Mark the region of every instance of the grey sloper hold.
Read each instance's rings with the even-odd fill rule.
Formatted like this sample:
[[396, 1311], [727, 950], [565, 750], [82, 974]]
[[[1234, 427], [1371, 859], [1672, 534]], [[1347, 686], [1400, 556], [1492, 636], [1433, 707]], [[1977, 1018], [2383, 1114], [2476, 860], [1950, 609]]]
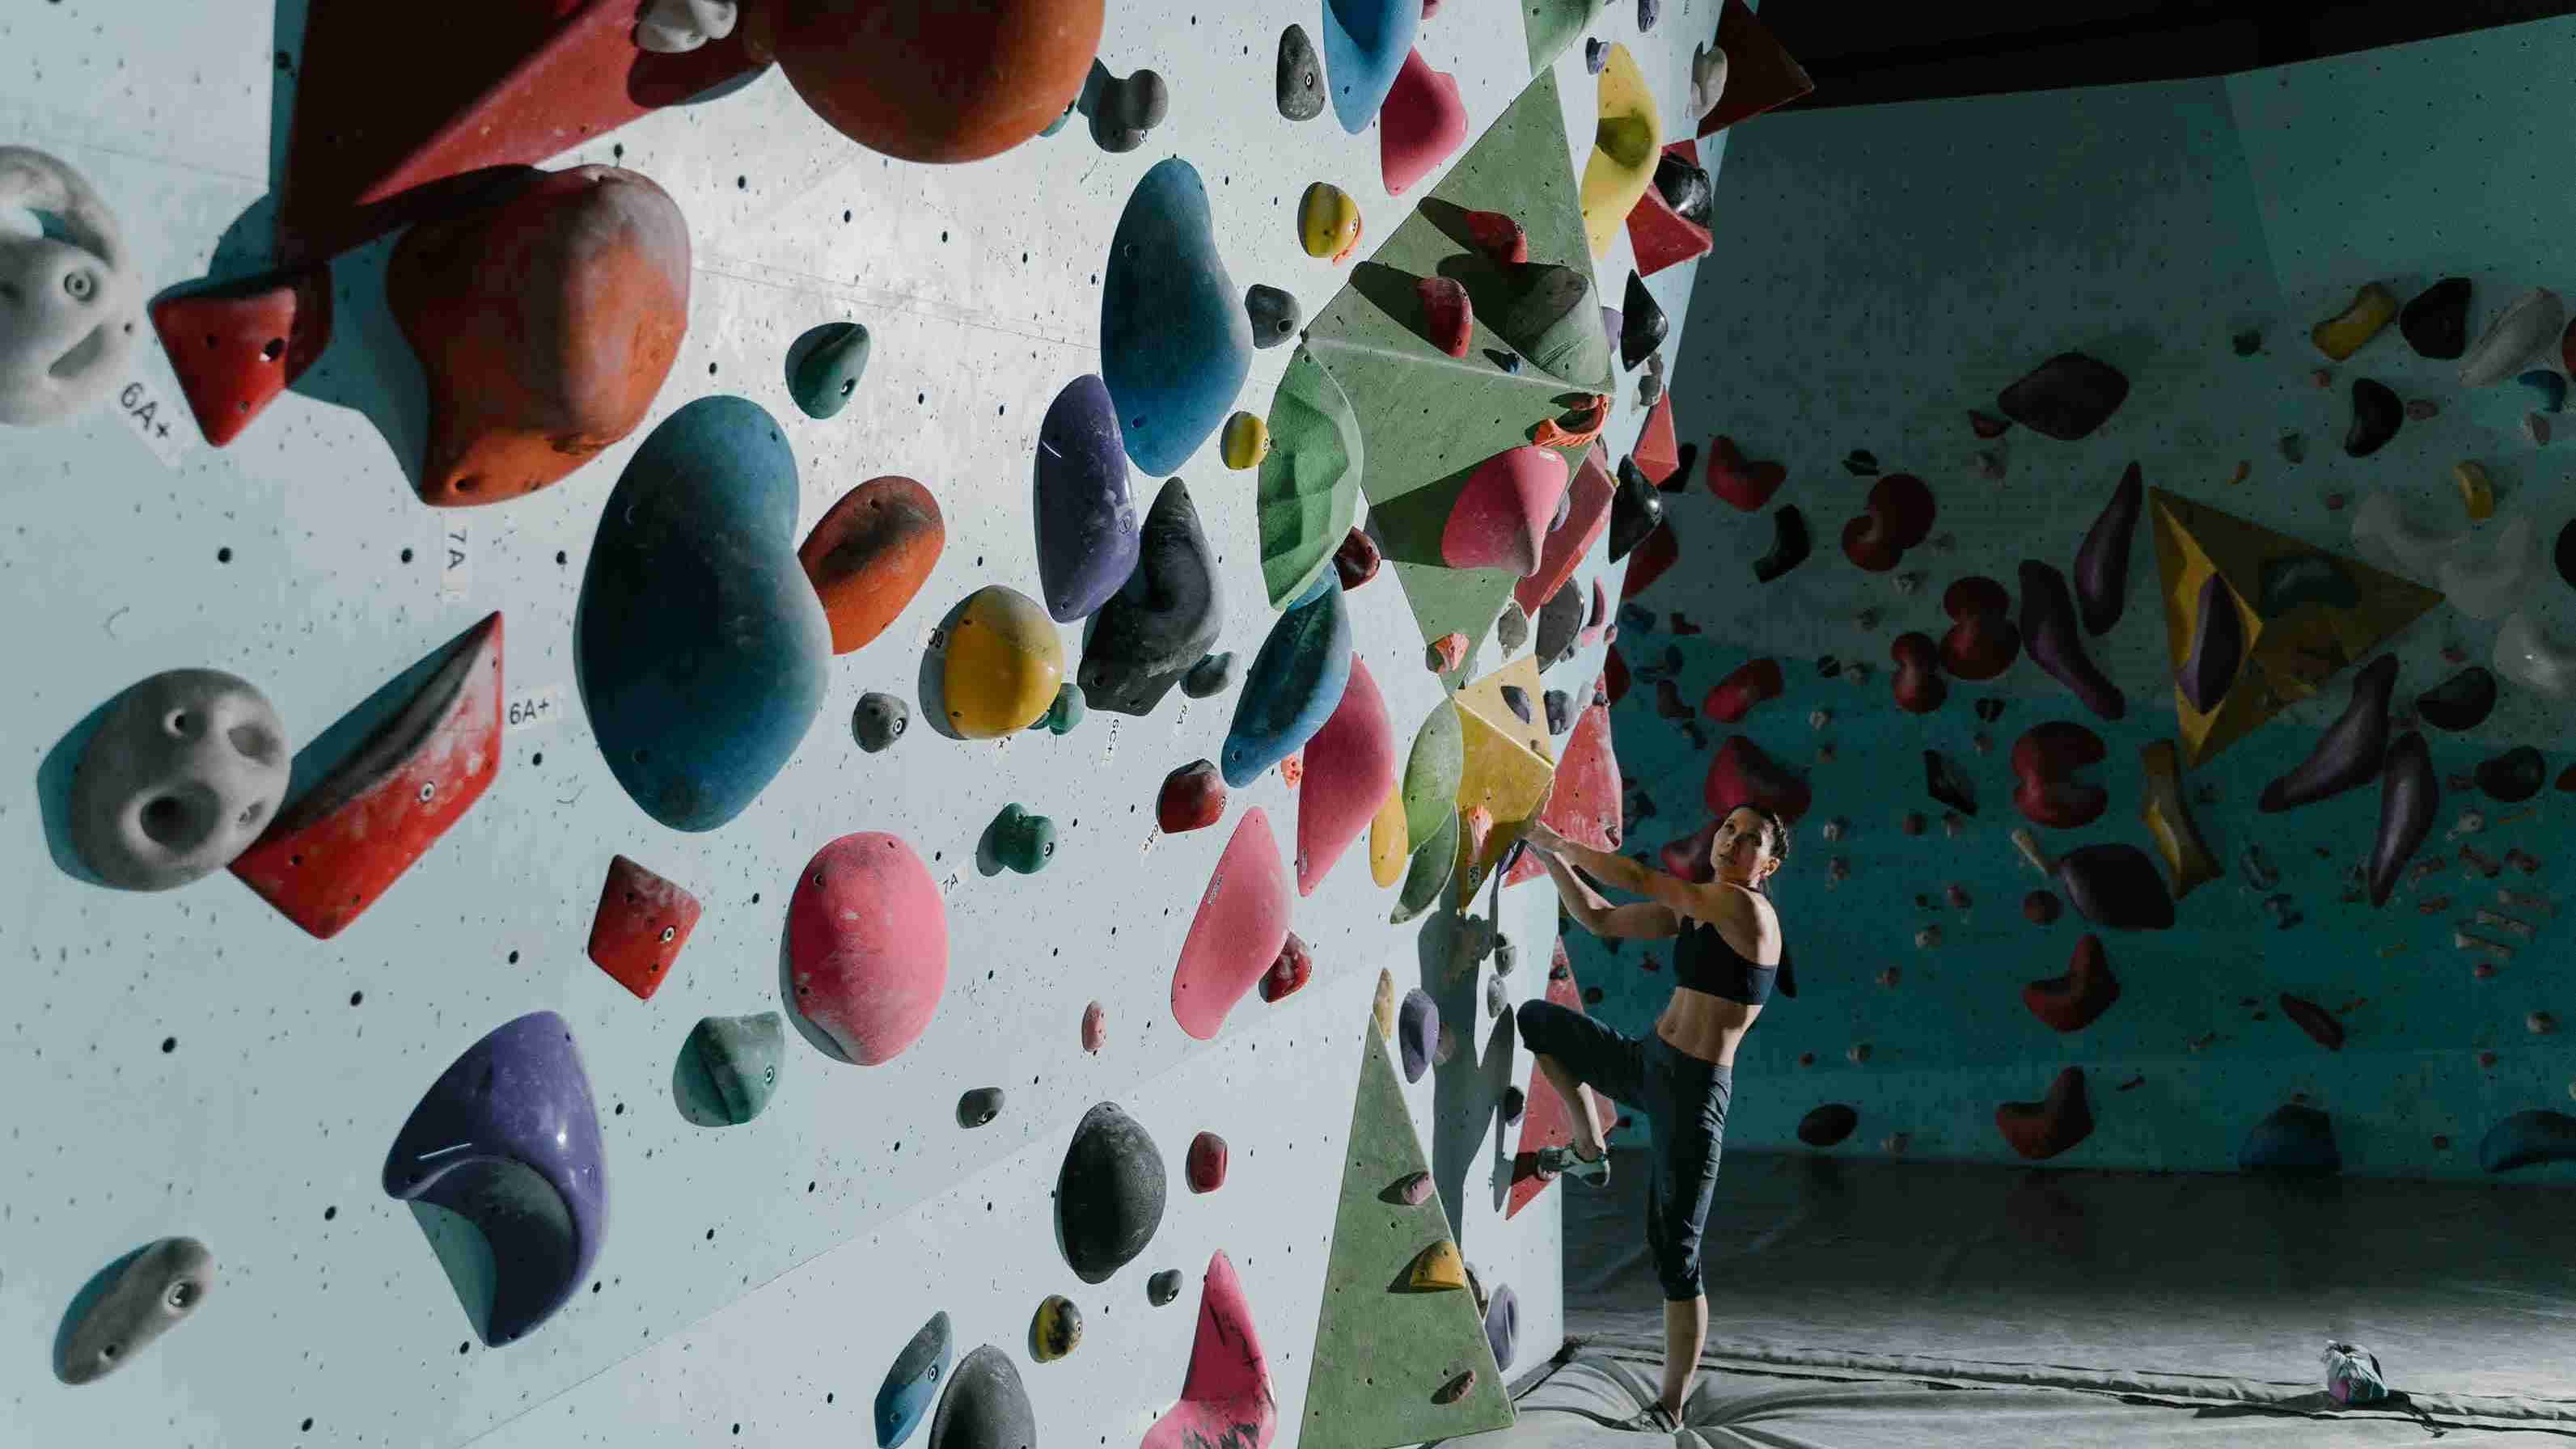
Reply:
[[1090, 707], [1133, 715], [1147, 715], [1215, 641], [1223, 625], [1223, 611], [1213, 552], [1182, 479], [1167, 480], [1143, 522], [1138, 562], [1125, 584], [1098, 609], [1077, 677]]
[[854, 710], [852, 724], [854, 738], [863, 750], [870, 753], [881, 752], [901, 738], [908, 727], [910, 715], [909, 705], [898, 697], [876, 692], [863, 694]]
[[140, 331], [144, 293], [133, 275], [115, 214], [78, 172], [49, 154], [24, 147], [0, 146], [0, 209], [24, 210], [49, 219], [51, 225], [44, 236], [0, 232], [0, 425], [39, 426], [65, 421], [96, 402], [124, 378], [124, 365]]
[[1236, 662], [1232, 651], [1205, 655], [1186, 671], [1181, 681], [1182, 692], [1191, 699], [1205, 699], [1222, 693], [1231, 688], [1235, 680]]
[[1578, 581], [1569, 579], [1542, 607], [1536, 628], [1536, 660], [1539, 668], [1545, 670], [1571, 654], [1583, 625], [1587, 605]]
[[2488, 387], [2520, 372], [2524, 361], [2560, 336], [2565, 323], [2565, 306], [2557, 294], [2545, 288], [2536, 288], [2516, 299], [2490, 325], [2459, 361], [2458, 385], [2469, 389]]
[[55, 1372], [64, 1384], [79, 1385], [95, 1382], [124, 1366], [163, 1334], [193, 1314], [213, 1285], [216, 1265], [206, 1245], [192, 1237], [171, 1237], [154, 1242], [132, 1256], [101, 1295], [85, 1307], [63, 1337]]
[[1257, 283], [1246, 288], [1245, 306], [1256, 349], [1266, 349], [1292, 340], [1297, 334], [1302, 321], [1302, 309], [1294, 296], [1285, 290]]
[[1177, 1298], [1183, 1285], [1183, 1276], [1179, 1269], [1169, 1269], [1152, 1274], [1147, 1281], [1147, 1294], [1150, 1305], [1157, 1307], [1166, 1306]]
[[691, 1033], [690, 1044], [730, 1124], [740, 1126], [760, 1116], [775, 1092], [784, 1053], [784, 1029], [782, 1016], [774, 1011], [742, 1016], [702, 1018]]
[[1530, 618], [1515, 599], [1506, 603], [1496, 620], [1495, 635], [1499, 647], [1506, 656], [1516, 652], [1528, 641], [1531, 625]]
[[1076, 106], [1088, 117], [1092, 138], [1107, 153], [1125, 153], [1139, 148], [1150, 130], [1163, 121], [1168, 113], [1168, 85], [1158, 72], [1143, 68], [1124, 78], [1118, 78], [1095, 58]]
[[958, 1126], [970, 1129], [980, 1127], [992, 1121], [1001, 1111], [1004, 1101], [1004, 1090], [999, 1087], [985, 1087], [969, 1090], [961, 1095], [956, 1110]]
[[977, 1347], [956, 1364], [932, 1422], [927, 1449], [1035, 1449], [1037, 1438], [1033, 1409], [1015, 1364], [1000, 1350], [988, 1344]]
[[207, 669], [178, 669], [153, 675], [131, 686], [108, 705], [75, 765], [68, 795], [67, 831], [81, 860], [109, 885], [132, 890], [162, 890], [181, 886], [228, 865], [270, 825], [289, 783], [290, 753], [277, 711], [255, 686], [231, 674]]
[[1326, 102], [1321, 57], [1302, 26], [1291, 24], [1281, 33], [1276, 60], [1276, 105], [1281, 117], [1294, 121], [1308, 120], [1320, 114]]
[[1102, 1102], [1090, 1109], [1077, 1126], [1060, 1171], [1056, 1207], [1059, 1240], [1069, 1266], [1085, 1283], [1103, 1283], [1144, 1250], [1161, 1224], [1167, 1193], [1166, 1169], [1158, 1148], [1144, 1128], [1114, 1103]]

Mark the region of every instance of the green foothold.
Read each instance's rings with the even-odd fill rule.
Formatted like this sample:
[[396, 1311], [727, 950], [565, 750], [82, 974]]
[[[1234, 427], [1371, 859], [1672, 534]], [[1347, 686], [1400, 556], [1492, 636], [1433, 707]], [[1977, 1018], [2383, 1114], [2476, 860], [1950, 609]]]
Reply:
[[1277, 609], [1304, 592], [1326, 568], [1351, 527], [1360, 487], [1364, 450], [1358, 417], [1344, 392], [1311, 351], [1301, 345], [1292, 358], [1273, 397], [1266, 423], [1271, 447], [1261, 464], [1256, 491], [1261, 560], [1270, 605]]
[[1059, 737], [1069, 733], [1085, 718], [1086, 706], [1079, 687], [1075, 683], [1068, 682], [1060, 686], [1056, 699], [1044, 719], [1045, 728]]
[[705, 1017], [693, 1028], [689, 1044], [713, 1088], [728, 1125], [742, 1125], [755, 1119], [765, 1109], [774, 1093], [782, 1063], [784, 1036], [782, 1017], [776, 1011], [737, 1017]]
[[1401, 924], [1417, 917], [1441, 897], [1452, 876], [1459, 850], [1460, 818], [1454, 804], [1445, 808], [1434, 832], [1413, 852], [1395, 910], [1390, 915], [1390, 924]]
[[801, 335], [789, 350], [786, 368], [788, 387], [797, 406], [810, 417], [822, 419], [834, 416], [849, 402], [868, 363], [871, 337], [864, 326], [849, 321], [819, 325]]
[[999, 862], [1007, 868], [1021, 874], [1034, 874], [1050, 860], [1056, 848], [1056, 830], [1051, 818], [1028, 813], [1019, 804], [1005, 805], [993, 828], [994, 852]]
[[1415, 738], [1403, 776], [1403, 803], [1410, 841], [1426, 841], [1448, 821], [1454, 823], [1455, 805], [1464, 763], [1463, 728], [1455, 706], [1446, 700], [1434, 708]]

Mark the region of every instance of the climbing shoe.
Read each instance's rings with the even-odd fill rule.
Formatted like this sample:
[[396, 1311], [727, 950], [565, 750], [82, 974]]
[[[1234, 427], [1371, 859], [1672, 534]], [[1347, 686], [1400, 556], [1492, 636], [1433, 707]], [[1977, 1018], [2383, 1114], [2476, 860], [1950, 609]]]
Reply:
[[1540, 1149], [1536, 1155], [1536, 1165], [1540, 1171], [1553, 1175], [1571, 1176], [1595, 1187], [1606, 1187], [1610, 1176], [1610, 1166], [1606, 1153], [1590, 1160], [1579, 1157], [1571, 1146], [1551, 1146]]

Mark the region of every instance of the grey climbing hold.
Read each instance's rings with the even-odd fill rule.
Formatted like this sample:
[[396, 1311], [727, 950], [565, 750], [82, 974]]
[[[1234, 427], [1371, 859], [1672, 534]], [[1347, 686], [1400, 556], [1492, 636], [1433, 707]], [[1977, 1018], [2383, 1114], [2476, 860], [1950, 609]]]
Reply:
[[1608, 371], [1611, 334], [1603, 330], [1591, 274], [1554, 263], [1533, 262], [1513, 269], [1510, 294], [1486, 321], [1493, 331], [1541, 370], [1576, 383], [1593, 383]]
[[830, 418], [846, 407], [864, 373], [870, 356], [871, 339], [867, 328], [855, 322], [832, 322], [807, 330], [790, 347], [786, 361], [786, 378], [791, 396], [801, 411], [816, 419]]
[[1502, 701], [1515, 717], [1525, 724], [1534, 722], [1533, 710], [1525, 689], [1512, 685], [1506, 684], [1499, 687], [1499, 691]]
[[130, 1257], [103, 1294], [82, 1311], [63, 1338], [55, 1372], [63, 1383], [78, 1386], [105, 1377], [130, 1362], [163, 1334], [190, 1316], [213, 1286], [216, 1266], [206, 1245], [191, 1237], [171, 1237], [152, 1243]]
[[1147, 1281], [1147, 1294], [1150, 1305], [1157, 1307], [1166, 1306], [1177, 1298], [1183, 1286], [1183, 1275], [1179, 1269], [1169, 1269], [1152, 1274]]
[[1529, 617], [1516, 600], [1506, 604], [1496, 621], [1495, 634], [1498, 645], [1505, 655], [1517, 652], [1528, 640], [1531, 626]]
[[784, 1025], [780, 1014], [774, 1011], [735, 1017], [710, 1016], [700, 1020], [690, 1034], [689, 1046], [729, 1124], [742, 1126], [760, 1115], [775, 1092], [784, 1052]]
[[1092, 138], [1106, 153], [1125, 153], [1139, 148], [1150, 130], [1164, 120], [1168, 111], [1168, 87], [1161, 75], [1150, 69], [1140, 69], [1122, 80], [1095, 59], [1077, 104], [1089, 120]]
[[1015, 1364], [990, 1344], [978, 1346], [957, 1364], [934, 1417], [927, 1444], [929, 1449], [1033, 1449], [1037, 1441], [1034, 1412]]
[[[1652, 408], [1664, 395], [1666, 383], [1666, 365], [1661, 351], [1655, 351], [1647, 359], [1644, 372], [1639, 377], [1637, 394], [1639, 407]], [[1686, 480], [1690, 470], [1686, 460], [1676, 472]]]
[[[1498, 933], [1495, 938], [1493, 948], [1494, 969], [1498, 977], [1510, 974], [1517, 964], [1517, 948], [1511, 939]], [[1516, 842], [1515, 851], [1527, 842]]]
[[984, 1087], [970, 1090], [961, 1095], [956, 1108], [957, 1123], [962, 1128], [973, 1129], [988, 1124], [1000, 1113], [1004, 1102], [1004, 1090], [999, 1087]]
[[1519, 1325], [1519, 1315], [1516, 1292], [1507, 1284], [1495, 1286], [1485, 1307], [1484, 1329], [1498, 1369], [1508, 1370], [1516, 1356]]
[[1542, 607], [1536, 628], [1536, 657], [1539, 669], [1545, 670], [1572, 654], [1585, 617], [1586, 602], [1578, 580], [1568, 579]]
[[1114, 1103], [1102, 1102], [1090, 1108], [1076, 1128], [1060, 1172], [1056, 1197], [1059, 1238], [1069, 1266], [1085, 1283], [1100, 1284], [1143, 1251], [1160, 1225], [1166, 1198], [1166, 1172], [1158, 1149], [1145, 1129]]
[[1572, 726], [1575, 718], [1569, 694], [1562, 690], [1548, 690], [1543, 697], [1543, 703], [1546, 714], [1548, 731], [1551, 736], [1564, 735]]
[[909, 705], [901, 698], [877, 692], [869, 692], [862, 696], [853, 712], [852, 730], [855, 740], [864, 751], [874, 753], [883, 751], [902, 737], [909, 725]]
[[107, 706], [74, 767], [68, 798], [67, 830], [80, 859], [107, 884], [130, 890], [162, 890], [181, 886], [230, 864], [270, 825], [289, 783], [289, 753], [284, 729], [272, 705], [257, 688], [232, 674], [206, 669], [177, 669], [151, 676], [128, 688]]
[[1507, 1007], [1507, 996], [1501, 978], [1497, 975], [1487, 979], [1484, 994], [1485, 1005], [1489, 1018], [1499, 1018]]
[[1245, 305], [1256, 349], [1266, 349], [1293, 340], [1302, 322], [1302, 308], [1293, 295], [1281, 289], [1263, 284], [1253, 284], [1246, 290]]
[[1205, 655], [1222, 628], [1223, 612], [1213, 552], [1181, 478], [1168, 479], [1143, 521], [1138, 562], [1123, 587], [1100, 607], [1077, 676], [1090, 707], [1133, 715], [1149, 714], [1192, 663]]
[[1437, 1047], [1438, 1022], [1435, 1004], [1427, 993], [1416, 987], [1406, 994], [1399, 1009], [1397, 1036], [1403, 1074], [1408, 1083], [1417, 1082], [1430, 1066]]
[[1661, 0], [1637, 0], [1637, 28], [1642, 33], [1651, 31], [1661, 17]]
[[1278, 48], [1276, 66], [1276, 105], [1281, 117], [1294, 121], [1310, 120], [1322, 112], [1326, 99], [1321, 58], [1302, 26], [1292, 24], [1283, 31]]
[[1235, 655], [1230, 651], [1204, 656], [1185, 673], [1181, 682], [1183, 693], [1189, 698], [1202, 699], [1221, 694], [1233, 686], [1235, 671]]

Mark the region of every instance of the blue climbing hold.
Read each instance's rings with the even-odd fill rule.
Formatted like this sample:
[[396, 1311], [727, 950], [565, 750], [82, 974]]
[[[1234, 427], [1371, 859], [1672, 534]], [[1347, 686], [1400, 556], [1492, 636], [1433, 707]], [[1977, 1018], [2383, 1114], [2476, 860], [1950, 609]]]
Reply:
[[1198, 171], [1186, 161], [1173, 156], [1148, 169], [1131, 194], [1114, 233], [1103, 279], [1101, 342], [1103, 379], [1119, 420], [1127, 453], [1147, 474], [1174, 473], [1224, 421], [1248, 373], [1253, 349], [1249, 321], [1217, 250], [1206, 189]]
[[828, 419], [845, 408], [863, 375], [869, 359], [871, 340], [866, 327], [854, 322], [834, 322], [808, 329], [790, 348], [785, 366], [790, 392], [799, 409], [815, 419]]
[[573, 625], [576, 679], [593, 733], [616, 780], [646, 813], [674, 830], [703, 831], [721, 827], [747, 807], [785, 764], [816, 716], [824, 691], [831, 636], [821, 603], [795, 552], [798, 495], [796, 461], [773, 417], [746, 399], [720, 395], [692, 401], [660, 424], [638, 449], [606, 503], [582, 584]]
[[2321, 1110], [2294, 1103], [2280, 1107], [2256, 1124], [2239, 1149], [2238, 1160], [2241, 1171], [2252, 1173], [2325, 1175], [2338, 1172], [2342, 1163], [2329, 1116]]
[[2479, 1147], [2480, 1166], [2489, 1173], [2500, 1173], [2531, 1165], [2576, 1160], [2576, 1117], [2548, 1110], [2527, 1110], [2507, 1116], [2486, 1134]]
[[1228, 785], [1239, 789], [1303, 746], [1337, 708], [1351, 673], [1352, 629], [1337, 575], [1329, 570], [1277, 619], [1246, 674], [1221, 755], [1222, 776]]
[[1418, 0], [1322, 0], [1323, 48], [1335, 116], [1346, 133], [1356, 135], [1367, 129], [1392, 86], [1418, 35], [1422, 8]]
[[895, 1449], [911, 1435], [937, 1400], [951, 1360], [952, 1338], [949, 1316], [943, 1311], [935, 1313], [907, 1344], [890, 1369], [874, 1403], [878, 1449]]
[[1034, 474], [1034, 511], [1041, 590], [1050, 616], [1059, 623], [1088, 617], [1127, 580], [1138, 559], [1140, 522], [1116, 410], [1105, 382], [1086, 374], [1066, 385], [1049, 408], [1040, 428]]

